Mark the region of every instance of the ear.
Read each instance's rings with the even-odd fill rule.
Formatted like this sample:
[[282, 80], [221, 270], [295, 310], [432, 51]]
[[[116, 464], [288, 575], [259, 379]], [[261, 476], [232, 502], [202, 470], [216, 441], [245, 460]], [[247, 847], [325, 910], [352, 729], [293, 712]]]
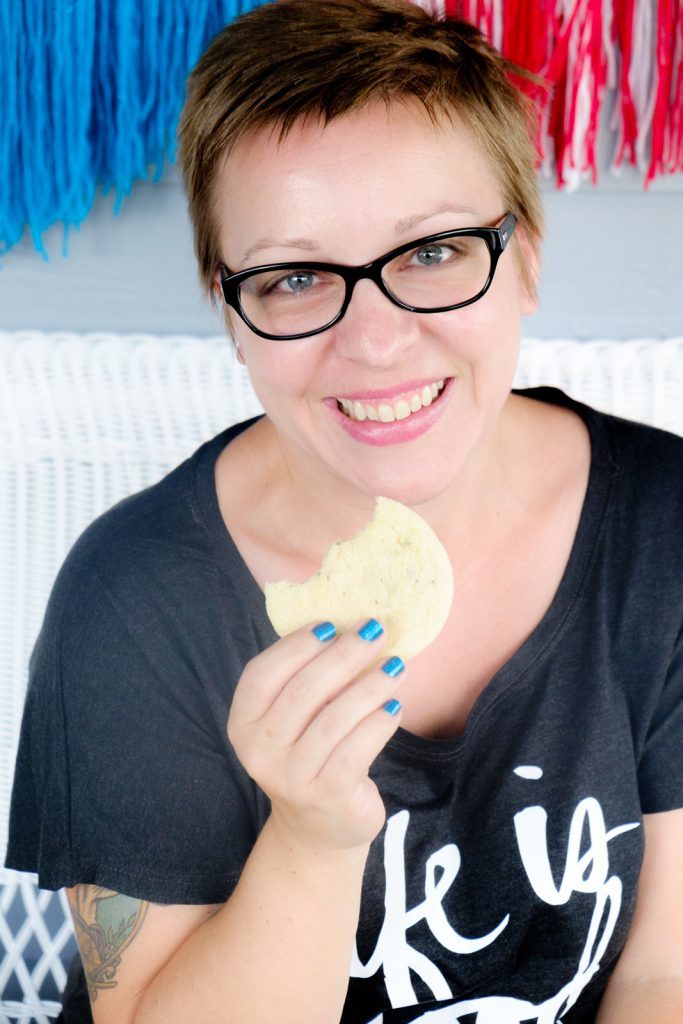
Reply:
[[222, 303], [224, 300], [221, 282], [221, 273], [219, 268], [216, 268], [214, 275], [213, 288], [214, 296], [217, 302]]
[[539, 301], [537, 289], [540, 275], [540, 238], [531, 235], [523, 225], [519, 225], [514, 236], [518, 249], [518, 258], [520, 278], [520, 285], [522, 290], [521, 311], [523, 315], [531, 315], [538, 309]]
[[219, 269], [216, 269], [214, 277], [213, 290], [215, 294], [216, 298], [223, 310], [223, 315], [227, 331], [229, 336], [238, 362], [243, 365], [246, 365], [244, 357], [241, 349], [235, 338], [234, 321], [231, 307], [224, 303], [224, 299], [221, 281], [221, 273]]

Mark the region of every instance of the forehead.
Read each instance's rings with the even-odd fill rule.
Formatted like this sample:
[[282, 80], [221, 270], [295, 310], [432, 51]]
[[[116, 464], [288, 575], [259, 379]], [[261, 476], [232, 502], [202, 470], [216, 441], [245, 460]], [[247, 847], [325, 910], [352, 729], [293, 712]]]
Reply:
[[380, 245], [383, 237], [388, 247], [401, 241], [401, 231], [408, 238], [444, 228], [487, 223], [503, 214], [499, 183], [491, 163], [469, 128], [456, 116], [442, 118], [436, 125], [418, 103], [376, 104], [343, 116], [325, 126], [311, 119], [296, 123], [283, 140], [271, 126], [250, 134], [235, 147], [218, 172], [215, 189], [215, 210], [226, 259], [250, 248], [256, 239], [308, 239], [323, 249], [333, 244], [350, 252], [363, 238], [366, 250], [358, 259], [367, 259], [368, 234]]

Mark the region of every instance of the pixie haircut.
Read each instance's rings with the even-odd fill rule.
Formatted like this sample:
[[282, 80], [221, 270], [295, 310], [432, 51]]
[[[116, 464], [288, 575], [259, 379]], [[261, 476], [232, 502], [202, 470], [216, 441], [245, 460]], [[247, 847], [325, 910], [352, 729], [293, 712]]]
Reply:
[[[502, 57], [473, 25], [455, 18], [439, 19], [407, 0], [278, 0], [264, 5], [235, 20], [215, 37], [189, 76], [186, 101], [179, 124], [179, 159], [187, 196], [201, 283], [206, 292], [215, 299], [215, 274], [221, 258], [214, 198], [216, 177], [233, 148], [248, 135], [266, 127], [276, 128], [282, 140], [297, 121], [315, 118], [323, 125], [378, 101], [389, 105], [416, 99], [436, 126], [455, 115], [472, 130], [497, 176], [505, 207], [516, 216], [534, 249], [543, 234], [543, 211], [537, 181], [532, 108], [511, 77], [532, 77]], [[526, 286], [533, 293], [535, 287], [524, 259], [520, 263]]]

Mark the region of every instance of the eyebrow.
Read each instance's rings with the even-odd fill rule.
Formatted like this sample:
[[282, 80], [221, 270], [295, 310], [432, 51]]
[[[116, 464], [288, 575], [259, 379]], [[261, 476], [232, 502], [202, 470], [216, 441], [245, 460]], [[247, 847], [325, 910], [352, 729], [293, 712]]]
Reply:
[[279, 239], [271, 237], [264, 237], [248, 248], [242, 255], [242, 261], [245, 262], [258, 252], [273, 247], [287, 247], [296, 248], [308, 252], [315, 252], [319, 251], [319, 246], [313, 239], [301, 238]]
[[481, 216], [471, 207], [458, 205], [451, 203], [446, 203], [426, 212], [420, 213], [396, 222], [394, 227], [397, 235], [404, 234], [424, 221], [432, 217], [442, 213], [469, 214], [475, 217]]
[[[272, 237], [264, 237], [253, 244], [242, 254], [241, 261], [245, 263], [259, 252], [272, 247], [279, 247], [292, 248], [311, 253], [319, 252], [320, 245], [312, 239], [306, 238], [296, 238], [280, 239]], [[419, 213], [395, 222], [394, 229], [396, 235], [403, 235], [424, 221], [441, 213], [468, 214], [477, 217], [477, 213], [473, 208], [449, 203], [445, 203], [427, 212]]]

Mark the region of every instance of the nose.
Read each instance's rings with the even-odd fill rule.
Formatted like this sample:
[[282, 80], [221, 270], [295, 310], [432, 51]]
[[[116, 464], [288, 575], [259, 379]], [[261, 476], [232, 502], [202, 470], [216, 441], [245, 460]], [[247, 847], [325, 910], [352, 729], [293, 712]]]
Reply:
[[405, 351], [417, 343], [419, 334], [418, 321], [419, 314], [412, 313], [395, 305], [372, 280], [364, 279], [356, 283], [350, 303], [343, 318], [333, 329], [335, 333], [335, 346], [338, 353], [349, 360], [378, 366], [391, 365], [399, 356], [405, 358]]

